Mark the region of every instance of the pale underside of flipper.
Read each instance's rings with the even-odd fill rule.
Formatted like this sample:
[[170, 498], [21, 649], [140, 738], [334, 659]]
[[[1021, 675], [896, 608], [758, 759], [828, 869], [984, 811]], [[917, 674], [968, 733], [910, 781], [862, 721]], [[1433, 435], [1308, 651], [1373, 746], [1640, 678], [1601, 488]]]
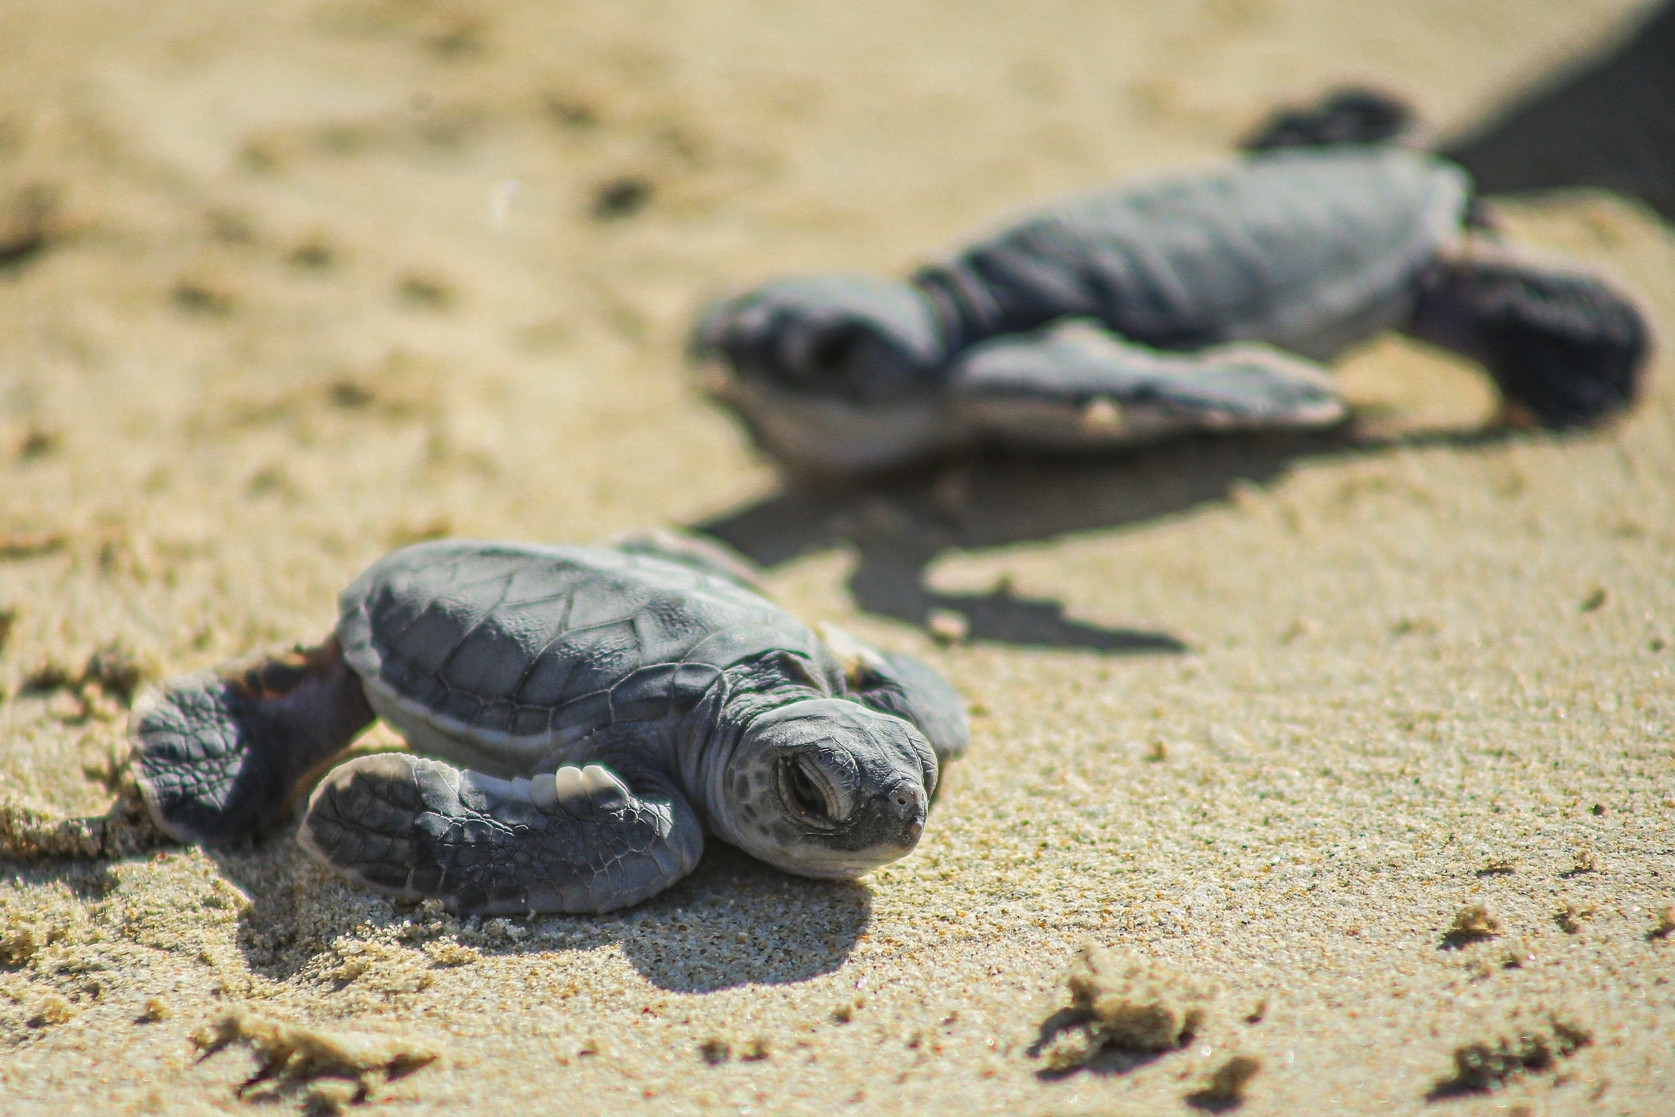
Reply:
[[461, 914], [601, 913], [632, 905], [668, 887], [695, 868], [704, 847], [701, 827], [693, 808], [665, 777], [647, 771], [628, 783], [602, 765], [568, 766], [527, 779], [502, 780], [425, 757], [396, 753], [361, 757], [335, 769], [314, 790], [298, 839], [311, 854], [361, 883], [405, 899], [436, 897]]
[[955, 421], [975, 439], [1051, 450], [1102, 449], [1195, 432], [1313, 429], [1337, 424], [1347, 412], [1334, 381], [1322, 366], [1258, 343], [1240, 343], [1190, 352], [1165, 352], [1134, 344], [1099, 326], [1077, 321], [1030, 334], [1006, 337], [972, 348], [954, 368], [949, 388]]

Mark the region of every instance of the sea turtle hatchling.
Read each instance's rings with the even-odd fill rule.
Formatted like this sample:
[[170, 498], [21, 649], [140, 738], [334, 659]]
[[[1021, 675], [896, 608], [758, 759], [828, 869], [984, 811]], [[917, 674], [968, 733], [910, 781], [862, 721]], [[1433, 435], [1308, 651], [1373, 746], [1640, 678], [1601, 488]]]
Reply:
[[[316, 648], [267, 659], [242, 672], [175, 679], [137, 708], [131, 727], [138, 781], [156, 823], [177, 839], [217, 846], [247, 837], [278, 817], [307, 778], [329, 768], [311, 794], [298, 836], [306, 851], [357, 881], [403, 898], [438, 897], [459, 913], [603, 912], [640, 902], [692, 871], [710, 834], [788, 872], [823, 878], [850, 878], [908, 854], [920, 837], [942, 765], [968, 747], [965, 708], [951, 687], [926, 665], [904, 655], [874, 652], [835, 629], [822, 638], [760, 594], [741, 565], [694, 542], [657, 537], [615, 547], [545, 546], [442, 540], [399, 549], [376, 562], [342, 593], [336, 635]], [[412, 751], [364, 755], [329, 766], [377, 716], [403, 734]]]
[[1349, 101], [1286, 117], [1255, 144], [1269, 147], [1227, 165], [1048, 208], [901, 282], [862, 275], [794, 277], [775, 281], [712, 307], [694, 332], [694, 353], [706, 366], [706, 389], [740, 416], [759, 445], [799, 474], [875, 471], [987, 441], [1048, 450], [1112, 447], [1180, 432], [1329, 426], [1345, 416], [1345, 405], [1322, 363], [1386, 328], [1400, 330], [1481, 363], [1499, 388], [1511, 416], [1558, 428], [1599, 423], [1624, 410], [1636, 397], [1649, 346], [1648, 328], [1634, 302], [1598, 278], [1520, 257], [1481, 226], [1465, 171], [1435, 156], [1387, 144], [1309, 145], [1343, 137], [1399, 138], [1404, 124]]

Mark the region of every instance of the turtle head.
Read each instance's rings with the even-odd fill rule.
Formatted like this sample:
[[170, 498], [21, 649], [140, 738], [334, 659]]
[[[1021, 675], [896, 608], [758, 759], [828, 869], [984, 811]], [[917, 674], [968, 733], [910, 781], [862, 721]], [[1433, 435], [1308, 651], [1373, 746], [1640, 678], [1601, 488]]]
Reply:
[[746, 728], [724, 773], [712, 820], [719, 835], [754, 856], [791, 873], [824, 878], [851, 878], [906, 855], [914, 848], [922, 832], [938, 772], [936, 758], [927, 740], [908, 722], [844, 699], [820, 698], [797, 701], [759, 714]]
[[940, 370], [947, 360], [933, 305], [910, 284], [857, 275], [792, 278], [776, 281], [711, 308], [696, 329], [691, 347], [698, 360], [721, 360], [746, 385], [867, 404], [891, 401], [913, 393]]
[[1495, 381], [1507, 405], [1541, 425], [1557, 429], [1597, 425], [1625, 411], [1641, 393], [1651, 347], [1650, 331], [1635, 301], [1598, 278], [1494, 261], [1465, 261], [1430, 276], [1423, 287], [1415, 321], [1417, 335], [1479, 359]]

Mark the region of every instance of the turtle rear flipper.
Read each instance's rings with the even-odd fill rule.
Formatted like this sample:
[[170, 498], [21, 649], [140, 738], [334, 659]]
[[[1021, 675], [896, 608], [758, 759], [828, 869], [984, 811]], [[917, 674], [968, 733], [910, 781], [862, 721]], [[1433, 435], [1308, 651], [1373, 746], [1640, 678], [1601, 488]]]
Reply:
[[1421, 147], [1425, 138], [1412, 105], [1392, 94], [1372, 88], [1352, 86], [1333, 90], [1314, 103], [1277, 110], [1237, 145], [1244, 151], [1259, 152], [1304, 147], [1327, 147], [1352, 145], [1397, 144]]
[[634, 904], [668, 887], [696, 867], [703, 845], [702, 829], [692, 808], [664, 776], [650, 773], [635, 779], [633, 788], [602, 766], [565, 767], [527, 779], [503, 780], [426, 757], [393, 753], [361, 757], [335, 768], [314, 791], [298, 838], [315, 857], [368, 886], [408, 899], [434, 897], [461, 914], [601, 913]]
[[131, 724], [135, 771], [142, 794], [159, 828], [178, 840], [223, 846], [253, 835], [282, 811], [306, 776], [341, 751], [374, 719], [358, 678], [344, 663], [336, 640], [310, 651], [268, 659], [238, 675], [204, 673], [173, 681], [167, 690], [142, 703]]
[[1099, 327], [1077, 322], [1022, 336], [1001, 338], [972, 349], [953, 371], [951, 387], [958, 416], [977, 435], [1022, 445], [1059, 449], [1099, 449], [1184, 433], [1263, 429], [1307, 429], [1333, 425], [1343, 419], [1347, 409], [1325, 368], [1262, 345], [1242, 343], [1187, 353], [1164, 352], [1137, 345]]

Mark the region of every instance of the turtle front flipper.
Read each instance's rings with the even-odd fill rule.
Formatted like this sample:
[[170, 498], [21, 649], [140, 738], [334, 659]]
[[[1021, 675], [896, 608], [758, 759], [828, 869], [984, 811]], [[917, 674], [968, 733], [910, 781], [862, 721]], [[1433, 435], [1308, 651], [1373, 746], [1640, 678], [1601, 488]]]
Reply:
[[971, 739], [965, 704], [953, 687], [933, 668], [914, 657], [901, 653], [879, 651], [861, 642], [845, 629], [829, 623], [819, 626], [821, 638], [843, 667], [846, 687], [866, 706], [906, 720], [921, 732], [934, 750], [939, 766], [966, 753]]
[[239, 674], [204, 673], [174, 680], [159, 694], [142, 701], [130, 724], [136, 776], [145, 801], [159, 828], [177, 840], [222, 846], [250, 836], [278, 815], [311, 772], [343, 750], [375, 718], [356, 675], [346, 666], [335, 638], [320, 647], [268, 659]]
[[1346, 415], [1346, 407], [1325, 368], [1260, 344], [1242, 343], [1182, 353], [1155, 350], [1126, 341], [1110, 331], [1082, 322], [1071, 322], [1031, 334], [997, 339], [971, 349], [954, 368], [950, 385], [957, 417], [976, 437], [1039, 449], [1101, 449], [1184, 433], [1263, 429], [1306, 429], [1334, 425]]
[[360, 757], [333, 770], [314, 791], [298, 840], [314, 856], [361, 883], [406, 899], [438, 898], [460, 914], [601, 913], [634, 904], [668, 887], [696, 867], [704, 841], [698, 817], [682, 795], [662, 775], [646, 774], [628, 784], [603, 766], [565, 767], [527, 779], [504, 780], [425, 757], [394, 753]]
[[970, 746], [970, 731], [964, 702], [950, 684], [926, 663], [902, 653], [880, 652], [882, 666], [874, 670], [860, 696], [865, 704], [903, 718], [917, 727], [930, 743], [941, 766], [964, 754]]

